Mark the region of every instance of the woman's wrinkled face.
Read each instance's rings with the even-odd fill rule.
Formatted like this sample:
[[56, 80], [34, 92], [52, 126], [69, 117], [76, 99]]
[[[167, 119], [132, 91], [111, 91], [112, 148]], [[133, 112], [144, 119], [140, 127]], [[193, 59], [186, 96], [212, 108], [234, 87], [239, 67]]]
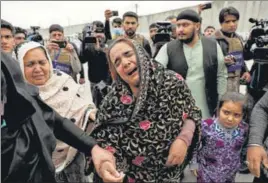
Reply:
[[34, 85], [43, 85], [46, 83], [50, 76], [50, 65], [48, 60], [46, 56], [44, 51], [40, 48], [34, 48], [36, 49], [29, 50], [25, 55], [23, 59], [24, 59], [24, 72], [26, 80], [30, 83]]
[[122, 42], [120, 42], [113, 46], [113, 47], [110, 51], [109, 55], [112, 63], [118, 75], [128, 84], [129, 84], [130, 88], [134, 87], [138, 87], [139, 83], [139, 72], [137, 62], [137, 58], [135, 52], [131, 46], [126, 43]]

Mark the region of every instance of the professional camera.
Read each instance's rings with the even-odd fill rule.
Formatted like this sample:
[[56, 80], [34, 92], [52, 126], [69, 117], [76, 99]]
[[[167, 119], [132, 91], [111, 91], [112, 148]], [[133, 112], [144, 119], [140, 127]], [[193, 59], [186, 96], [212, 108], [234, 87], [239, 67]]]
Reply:
[[155, 52], [153, 56], [153, 58], [155, 58], [162, 46], [168, 42], [172, 41], [171, 40], [172, 28], [172, 24], [168, 21], [160, 21], [162, 22], [157, 22], [157, 32], [152, 38], [152, 40], [155, 46]]
[[251, 39], [248, 42], [246, 46], [249, 47], [253, 46], [255, 43], [256, 47], [255, 45], [256, 48], [253, 51], [253, 60], [259, 63], [263, 63], [268, 64], [268, 19], [263, 19], [259, 20], [251, 18], [248, 20], [250, 21], [248, 22], [255, 23], [255, 24], [252, 28], [250, 35]]
[[41, 28], [38, 26], [32, 26], [29, 28], [31, 28], [33, 32], [28, 35], [27, 40], [37, 42], [43, 45], [44, 45], [44, 41], [42, 36], [43, 35], [39, 34], [38, 30]]
[[96, 43], [97, 41], [97, 39], [95, 35], [99, 33], [104, 33], [104, 26], [101, 22], [97, 21], [93, 21], [95, 22], [86, 25], [83, 30], [83, 42], [86, 43]]
[[164, 21], [160, 22], [155, 23], [157, 24], [157, 28], [158, 28], [157, 32], [153, 38], [152, 39], [154, 43], [154, 44], [161, 43], [165, 43], [170, 41], [171, 39], [172, 26], [170, 22], [168, 21]]
[[266, 19], [257, 20], [250, 17], [249, 22], [256, 24], [254, 26], [253, 24], [250, 34], [250, 38], [247, 42], [245, 46], [245, 50], [249, 53], [250, 57], [254, 60], [254, 63], [251, 70], [252, 79], [248, 88], [248, 92], [252, 95], [256, 102], [261, 98], [266, 91], [268, 91], [268, 71], [267, 73], [268, 67], [268, 20]]

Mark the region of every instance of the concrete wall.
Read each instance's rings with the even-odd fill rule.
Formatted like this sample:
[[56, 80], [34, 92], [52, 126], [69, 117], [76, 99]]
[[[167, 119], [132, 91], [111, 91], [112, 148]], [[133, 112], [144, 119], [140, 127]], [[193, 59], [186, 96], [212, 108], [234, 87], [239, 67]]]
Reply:
[[[220, 10], [224, 7], [231, 6], [237, 8], [240, 14], [240, 19], [238, 28], [238, 32], [248, 32], [252, 25], [248, 20], [252, 17], [253, 18], [257, 18], [259, 19], [264, 18], [268, 18], [267, 12], [268, 2], [268, 1], [215, 1], [211, 3], [213, 4], [211, 9], [204, 10], [201, 15], [203, 20], [202, 23], [202, 28], [203, 30], [206, 26], [211, 25], [217, 28], [221, 27], [220, 26], [219, 21], [219, 14]], [[189, 7], [155, 14], [143, 16], [140, 17], [139, 22], [140, 23], [139, 32], [148, 34], [148, 28], [150, 24], [155, 22], [158, 21], [165, 20], [166, 17], [170, 15], [174, 15], [176, 16], [182, 11], [185, 9], [192, 9], [197, 11], [197, 7], [196, 6], [194, 7]]]
[[[264, 18], [268, 18], [267, 11], [268, 1], [214, 1], [212, 4], [212, 8], [207, 10], [203, 11], [201, 16], [203, 20], [202, 25], [202, 29], [209, 25], [215, 26], [216, 28], [220, 28], [218, 16], [220, 11], [223, 7], [232, 6], [238, 9], [240, 13], [240, 19], [238, 28], [238, 32], [243, 33], [248, 32], [252, 25], [252, 24], [247, 21], [250, 17], [259, 19]], [[164, 21], [167, 16], [172, 15], [177, 16], [180, 12], [187, 8], [181, 8], [183, 9], [178, 9], [170, 11], [154, 14], [142, 16], [139, 17], [139, 25], [138, 32], [148, 37], [148, 28], [150, 24], [159, 21]], [[81, 32], [85, 24], [79, 24], [81, 25], [76, 25], [65, 27], [65, 35], [70, 35], [76, 33]], [[48, 38], [49, 32], [48, 34], [48, 29], [43, 29], [39, 31], [44, 37], [44, 38]], [[196, 6], [194, 7], [186, 7], [194, 10], [198, 10]]]
[[[81, 33], [83, 28], [84, 28], [85, 24], [78, 24], [80, 25], [75, 25], [64, 27], [64, 34], [67, 35], [71, 35], [77, 33]], [[40, 29], [39, 32], [46, 40], [49, 36], [49, 30], [48, 28], [46, 29]]]

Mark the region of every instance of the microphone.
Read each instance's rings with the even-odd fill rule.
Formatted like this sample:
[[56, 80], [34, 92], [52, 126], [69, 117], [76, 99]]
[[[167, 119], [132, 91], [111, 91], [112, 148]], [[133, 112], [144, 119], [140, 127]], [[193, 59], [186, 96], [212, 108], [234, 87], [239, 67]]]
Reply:
[[257, 19], [251, 18], [249, 18], [249, 22], [252, 23], [256, 23], [257, 21]]

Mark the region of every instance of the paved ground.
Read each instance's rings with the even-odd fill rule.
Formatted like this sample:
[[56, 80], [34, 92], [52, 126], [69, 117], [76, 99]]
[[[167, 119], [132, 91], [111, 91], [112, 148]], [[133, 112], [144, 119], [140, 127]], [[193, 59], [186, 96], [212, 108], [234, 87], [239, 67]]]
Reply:
[[[237, 174], [235, 182], [238, 183], [251, 183], [253, 180], [253, 176], [250, 174]], [[190, 171], [188, 167], [187, 167], [184, 172], [185, 177], [184, 178], [182, 181], [182, 183], [194, 183], [196, 182], [196, 178]]]

